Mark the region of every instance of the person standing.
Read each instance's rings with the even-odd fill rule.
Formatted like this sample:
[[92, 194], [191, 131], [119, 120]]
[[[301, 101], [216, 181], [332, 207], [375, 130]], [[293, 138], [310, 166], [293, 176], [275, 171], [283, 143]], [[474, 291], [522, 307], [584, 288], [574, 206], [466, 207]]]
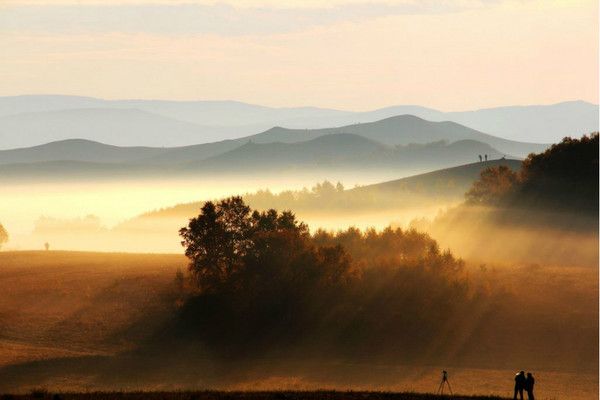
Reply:
[[531, 372], [528, 372], [527, 375], [525, 382], [525, 389], [527, 393], [528, 399], [529, 400], [534, 400], [534, 395], [533, 391], [534, 389], [535, 380]]
[[525, 388], [526, 379], [525, 372], [521, 371], [515, 375], [515, 380], [514, 395], [513, 399], [516, 400], [517, 398], [517, 394], [521, 395], [520, 396], [520, 400], [523, 400], [523, 392]]

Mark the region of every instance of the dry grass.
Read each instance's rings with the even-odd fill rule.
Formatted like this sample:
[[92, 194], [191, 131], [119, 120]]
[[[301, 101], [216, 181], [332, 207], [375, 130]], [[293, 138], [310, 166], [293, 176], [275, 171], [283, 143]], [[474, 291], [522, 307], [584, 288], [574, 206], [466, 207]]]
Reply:
[[[185, 269], [187, 261], [182, 255], [133, 254], [42, 251], [36, 252], [0, 252], [0, 371], [19, 363], [58, 358], [67, 359], [76, 356], [109, 355], [130, 349], [173, 313], [174, 305], [174, 275], [178, 268]], [[43, 386], [51, 390], [69, 391], [106, 390], [156, 390], [164, 392], [108, 393], [63, 393], [61, 399], [206, 399], [328, 399], [420, 399], [435, 398], [405, 393], [384, 393], [370, 391], [387, 390], [392, 392], [431, 391], [438, 387], [440, 366], [421, 366], [337, 364], [304, 367], [286, 366], [281, 368], [266, 359], [263, 366], [254, 363], [253, 367], [238, 366], [239, 373], [232, 374], [230, 380], [215, 385], [202, 380], [203, 366], [191, 370], [192, 381], [177, 380], [179, 372], [167, 369], [148, 381], [135, 383], [126, 381], [104, 386], [95, 377], [84, 372], [56, 377], [40, 375], [30, 379], [23, 375], [29, 369], [14, 369], [3, 377], [19, 376], [20, 382], [0, 381], [0, 390], [27, 393], [33, 388]], [[504, 285], [511, 293], [518, 293], [519, 303], [510, 305], [520, 310], [515, 316], [514, 339], [519, 339], [519, 326], [527, 316], [527, 310], [535, 310], [532, 323], [543, 325], [557, 319], [574, 328], [572, 346], [589, 343], [597, 345], [598, 281], [597, 269], [545, 267], [533, 265], [501, 266], [487, 265], [484, 272], [477, 264], [470, 267], [471, 279], [491, 285]], [[538, 399], [598, 399], [597, 371], [547, 370], [533, 370], [538, 382]], [[452, 384], [457, 392], [468, 394], [492, 394], [511, 397], [513, 369], [482, 369], [450, 367]], [[196, 389], [213, 388], [237, 391], [249, 389], [253, 393], [191, 392], [170, 392], [185, 388]], [[350, 389], [367, 392], [309, 392], [320, 389]], [[282, 389], [290, 392], [255, 392]], [[495, 341], [495, 346], [510, 345]], [[588, 332], [595, 334], [591, 343]], [[564, 342], [557, 342], [555, 347], [564, 346]], [[539, 350], [545, 352], [553, 350], [545, 347]], [[15, 398], [32, 398], [32, 394]]]
[[[60, 393], [52, 394], [40, 388], [27, 395], [11, 396], [4, 396], [2, 400], [27, 400], [31, 399], [74, 400], [428, 400], [449, 398], [449, 396], [439, 396], [431, 394], [422, 394], [406, 392], [402, 393], [394, 392], [334, 391], [226, 391], [203, 391], [197, 392], [187, 391], [165, 392], [100, 392], [78, 393]], [[496, 396], [469, 396], [457, 395], [450, 398], [457, 400], [502, 399]]]
[[157, 324], [170, 311], [173, 287], [172, 282], [177, 268], [185, 268], [186, 260], [183, 256], [76, 252], [28, 252], [0, 252], [0, 347], [0, 366], [17, 362], [78, 355], [105, 354], [126, 349], [142, 336], [151, 331], [153, 325], [148, 325], [146, 331], [128, 332], [129, 328], [150, 313]]

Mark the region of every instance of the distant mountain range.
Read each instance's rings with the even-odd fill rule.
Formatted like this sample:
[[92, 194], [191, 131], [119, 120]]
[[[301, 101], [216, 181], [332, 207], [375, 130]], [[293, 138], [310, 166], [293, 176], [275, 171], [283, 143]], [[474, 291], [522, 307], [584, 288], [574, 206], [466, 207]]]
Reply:
[[[498, 159], [504, 155], [487, 144], [472, 140], [462, 140], [448, 144], [444, 142], [398, 146], [389, 146], [355, 134], [328, 134], [307, 141], [291, 143], [259, 143], [249, 142], [233, 149], [214, 156], [192, 161], [185, 161], [173, 159], [173, 163], [166, 163], [168, 153], [152, 155], [158, 149], [148, 148], [122, 148], [78, 140], [60, 142], [29, 149], [0, 151], [0, 180], [97, 179], [136, 178], [140, 177], [159, 178], [194, 176], [208, 176], [267, 173], [276, 175], [313, 172], [318, 179], [333, 171], [352, 173], [356, 171], [364, 172], [397, 171], [397, 175], [405, 175], [407, 171], [422, 171], [446, 167], [476, 160], [479, 154], [487, 154], [490, 159]], [[80, 149], [76, 160], [64, 160], [52, 159], [57, 145]], [[27, 156], [27, 162], [6, 162], [16, 160], [18, 151], [24, 161]], [[52, 150], [47, 152], [39, 151], [40, 147]], [[188, 149], [175, 149], [180, 153]], [[151, 157], [141, 158], [145, 153]], [[153, 163], [158, 159], [161, 163]]]
[[433, 122], [449, 121], [502, 138], [516, 141], [546, 143], [555, 142], [566, 136], [577, 136], [598, 130], [598, 106], [580, 101], [565, 102], [552, 105], [520, 106], [503, 107], [461, 112], [444, 112], [420, 106], [394, 106], [366, 112], [354, 112], [310, 107], [288, 108], [273, 108], [231, 101], [170, 101], [148, 100], [105, 100], [87, 97], [43, 95], [0, 97], [0, 149], [27, 147], [54, 141], [77, 138], [124, 146], [138, 146], [171, 147], [213, 142], [244, 137], [264, 131], [276, 126], [292, 129], [317, 129], [346, 126], [372, 122], [400, 115], [412, 115]]
[[335, 133], [321, 136], [304, 142], [284, 143], [279, 142], [267, 143], [247, 143], [231, 151], [201, 161], [188, 163], [183, 166], [186, 170], [209, 171], [217, 172], [222, 171], [270, 171], [274, 170], [287, 171], [317, 169], [331, 170], [362, 171], [392, 168], [400, 170], [426, 170], [460, 164], [475, 160], [478, 154], [486, 154], [491, 158], [500, 158], [504, 155], [487, 144], [472, 140], [462, 140], [451, 143], [439, 142], [428, 144], [415, 144], [403, 146], [387, 146], [359, 135], [347, 133]]
[[292, 129], [276, 127], [248, 138], [253, 141], [261, 143], [267, 143], [276, 141], [289, 143], [315, 138], [323, 135], [337, 133], [349, 133], [359, 135], [389, 145], [424, 144], [444, 140], [450, 142], [461, 140], [473, 140], [488, 144], [503, 153], [519, 157], [524, 157], [532, 152], [537, 152], [547, 148], [546, 144], [518, 142], [508, 140], [486, 134], [453, 122], [433, 122], [411, 115], [401, 115], [383, 119], [375, 122], [355, 124], [336, 128], [310, 129]]
[[390, 146], [416, 144], [426, 144], [444, 140], [450, 143], [461, 140], [472, 140], [488, 144], [502, 153], [522, 157], [531, 152], [537, 152], [545, 149], [547, 145], [511, 141], [488, 135], [452, 122], [431, 122], [409, 115], [403, 115], [369, 123], [351, 125], [337, 128], [311, 129], [292, 129], [276, 127], [257, 134], [237, 139], [187, 146], [167, 148], [145, 147], [122, 147], [104, 144], [89, 140], [79, 139], [68, 139], [31, 147], [8, 150], [0, 150], [0, 164], [24, 162], [63, 161], [78, 161], [130, 163], [167, 164], [182, 163], [201, 160], [220, 155], [250, 142], [259, 144], [278, 143], [296, 143], [315, 139], [325, 135], [338, 134], [353, 134]]
[[404, 171], [430, 170], [468, 163], [486, 155], [491, 159], [522, 157], [529, 153], [543, 151], [548, 145], [516, 142], [491, 136], [451, 122], [431, 122], [407, 114], [373, 122], [342, 127], [308, 130], [273, 128], [259, 134], [237, 139], [197, 145], [169, 148], [145, 147], [121, 147], [80, 139], [70, 139], [27, 148], [0, 151], [0, 178], [36, 178], [61, 177], [168, 176], [172, 174], [207, 174], [274, 171], [341, 170], [345, 171], [382, 169]]

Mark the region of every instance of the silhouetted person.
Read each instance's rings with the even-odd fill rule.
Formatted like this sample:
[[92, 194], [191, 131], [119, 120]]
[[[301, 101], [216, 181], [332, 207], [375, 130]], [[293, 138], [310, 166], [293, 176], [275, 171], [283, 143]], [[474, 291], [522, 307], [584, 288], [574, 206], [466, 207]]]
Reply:
[[48, 242], [47, 241], [44, 245], [45, 250], [48, 251], [50, 246]]
[[516, 400], [517, 398], [517, 394], [521, 395], [520, 396], [520, 399], [523, 400], [523, 392], [525, 388], [526, 379], [525, 372], [523, 371], [518, 372], [515, 377], [514, 398]]
[[535, 380], [532, 374], [533, 373], [528, 372], [527, 375], [525, 382], [525, 389], [527, 393], [528, 397], [529, 400], [534, 400], [534, 394], [533, 392], [534, 388]]
[[482, 162], [482, 155], [479, 155], [479, 161]]
[[486, 153], [485, 155], [485, 161], [489, 160], [488, 159], [488, 155]]

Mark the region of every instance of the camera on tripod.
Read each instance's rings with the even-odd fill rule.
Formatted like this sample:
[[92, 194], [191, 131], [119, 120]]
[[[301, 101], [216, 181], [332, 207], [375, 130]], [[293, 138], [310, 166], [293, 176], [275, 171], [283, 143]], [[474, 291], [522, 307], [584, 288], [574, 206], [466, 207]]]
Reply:
[[442, 376], [440, 384], [437, 391], [437, 394], [444, 394], [444, 389], [447, 385], [450, 395], [453, 395], [450, 383], [448, 379], [448, 374], [446, 370], [442, 370]]

